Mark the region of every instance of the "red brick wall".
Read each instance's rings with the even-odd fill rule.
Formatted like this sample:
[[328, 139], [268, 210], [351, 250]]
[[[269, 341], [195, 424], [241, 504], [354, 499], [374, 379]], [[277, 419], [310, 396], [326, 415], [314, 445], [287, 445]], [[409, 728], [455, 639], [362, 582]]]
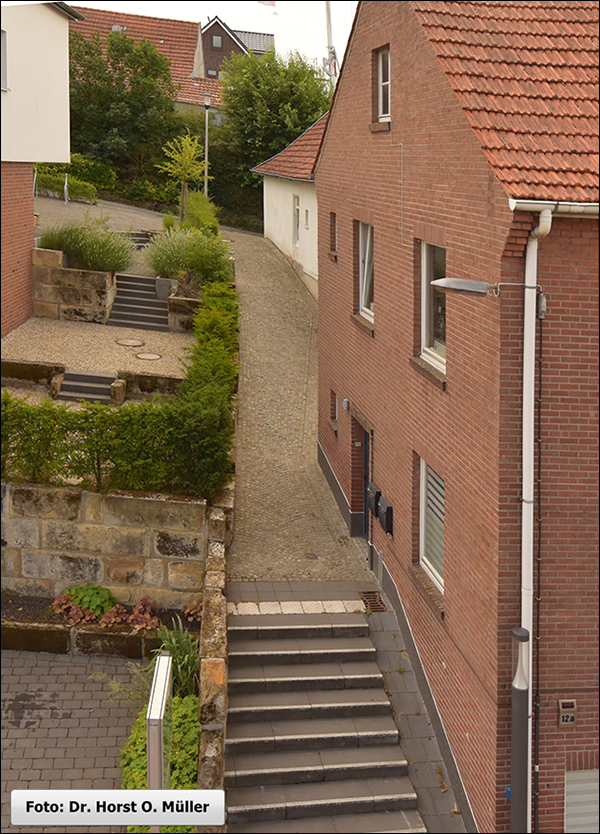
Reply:
[[[220, 71], [221, 65], [226, 58], [230, 58], [232, 54], [242, 54], [243, 50], [220, 25], [214, 24], [202, 37], [202, 44], [205, 70], [206, 76], [210, 70]], [[213, 47], [213, 35], [219, 35], [222, 39], [222, 48], [217, 48]]]
[[34, 242], [33, 188], [33, 165], [28, 163], [2, 162], [1, 169], [2, 180], [1, 189], [1, 250], [2, 254], [1, 281], [1, 332], [3, 336], [20, 325], [32, 315], [31, 252]]
[[[330, 391], [345, 399], [373, 425], [373, 478], [394, 508], [394, 536], [388, 540], [377, 522], [373, 526], [374, 542], [397, 584], [420, 655], [480, 831], [505, 831], [506, 789], [510, 781], [507, 713], [510, 697], [511, 661], [510, 630], [520, 622], [520, 471], [523, 290], [514, 288], [479, 300], [447, 295], [447, 367], [445, 388], [411, 361], [418, 350], [418, 240], [446, 247], [448, 276], [523, 283], [524, 246], [533, 218], [513, 214], [410, 8], [410, 3], [364, 3], [339, 87], [316, 177], [320, 224], [319, 291], [319, 440], [324, 453], [352, 509], [357, 510], [353, 477], [352, 412], [340, 410], [335, 433], [329, 417]], [[573, 220], [571, 251], [562, 242], [562, 283], [552, 259], [552, 237], [540, 244], [540, 284], [551, 283], [558, 310], [562, 301], [562, 284], [571, 277], [577, 310], [561, 323], [553, 361], [558, 373], [547, 385], [556, 391], [566, 379], [557, 370], [575, 371], [577, 392], [562, 393], [558, 413], [576, 443], [568, 464], [587, 458], [577, 484], [581, 495], [587, 490], [589, 429], [584, 429], [585, 444], [577, 436], [579, 419], [593, 419], [584, 368], [589, 360], [589, 344], [581, 352], [579, 327], [593, 333], [586, 317], [598, 307], [582, 308], [593, 258], [586, 254], [585, 278], [579, 278], [580, 224]], [[553, 543], [547, 561], [546, 653], [550, 659], [565, 625], [562, 613], [550, 626], [551, 611], [568, 586], [557, 589], [567, 546], [571, 562], [570, 587], [580, 597], [576, 619], [590, 615], [593, 597], [588, 596], [587, 509], [569, 507], [569, 520], [561, 519], [560, 479], [566, 463], [560, 454], [560, 428], [555, 439], [555, 459], [548, 454], [547, 501], [555, 492], [558, 502], [548, 513], [559, 513], [544, 536]], [[442, 596], [418, 566], [418, 458], [430, 464], [446, 483], [445, 588]], [[374, 226], [375, 335], [351, 318], [355, 308], [355, 220]], [[392, 130], [371, 132], [372, 106], [371, 72], [373, 51], [390, 43]], [[564, 653], [543, 672], [548, 690], [572, 680]], [[549, 804], [560, 768], [546, 765], [541, 811], [557, 825]], [[548, 692], [542, 714], [546, 746], [556, 717], [549, 704], [556, 697]], [[329, 258], [329, 212], [337, 214], [337, 263]], [[590, 674], [583, 647], [577, 661], [585, 678]], [[555, 221], [552, 234], [562, 234], [567, 221]], [[591, 748], [582, 718], [581, 745]], [[574, 415], [570, 410], [573, 397], [582, 403]], [[585, 697], [569, 691], [559, 697]]]

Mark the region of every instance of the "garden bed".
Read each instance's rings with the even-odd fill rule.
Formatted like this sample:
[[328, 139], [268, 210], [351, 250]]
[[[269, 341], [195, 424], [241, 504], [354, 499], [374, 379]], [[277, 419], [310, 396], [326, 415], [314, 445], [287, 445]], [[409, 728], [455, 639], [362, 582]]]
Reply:
[[[101, 627], [95, 624], [72, 626], [65, 622], [64, 617], [55, 613], [52, 608], [52, 599], [12, 593], [2, 591], [2, 645], [4, 649], [50, 652], [60, 654], [108, 655], [139, 659], [151, 656], [152, 650], [158, 647], [159, 643], [154, 631], [136, 631], [129, 625]], [[162, 624], [170, 627], [175, 616], [182, 617], [182, 612], [174, 609], [157, 609], [152, 611]], [[201, 622], [184, 620], [186, 630], [199, 635]], [[131, 613], [133, 606], [125, 606]]]

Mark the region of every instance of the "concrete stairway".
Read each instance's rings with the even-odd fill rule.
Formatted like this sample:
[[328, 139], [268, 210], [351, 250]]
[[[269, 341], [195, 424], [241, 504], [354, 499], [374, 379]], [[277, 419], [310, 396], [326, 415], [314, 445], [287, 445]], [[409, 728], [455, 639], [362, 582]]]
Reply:
[[426, 830], [416, 809], [416, 795], [406, 775], [408, 767], [399, 745], [399, 736], [375, 658], [376, 652], [370, 638], [367, 620], [363, 614], [303, 614], [295, 615], [229, 616], [229, 705], [225, 766], [229, 833], [248, 832], [413, 832]]
[[66, 371], [57, 399], [68, 401], [84, 400], [108, 405], [112, 404], [111, 393], [111, 385], [116, 379], [116, 375], [103, 375], [91, 373]]
[[107, 324], [112, 326], [168, 332], [168, 301], [156, 299], [155, 278], [132, 275], [123, 273], [116, 276], [117, 282], [117, 292]]

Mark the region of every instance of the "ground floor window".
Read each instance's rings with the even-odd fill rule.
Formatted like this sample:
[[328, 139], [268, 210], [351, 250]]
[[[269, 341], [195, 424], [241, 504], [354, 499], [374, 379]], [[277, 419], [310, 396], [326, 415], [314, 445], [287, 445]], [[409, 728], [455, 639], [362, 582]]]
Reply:
[[421, 460], [420, 469], [420, 533], [419, 562], [439, 589], [443, 592], [444, 584], [444, 532], [445, 510], [445, 484], [443, 480], [425, 461]]
[[599, 770], [580, 770], [565, 773], [565, 824], [564, 828], [565, 834], [577, 834], [598, 831], [600, 822], [599, 815]]

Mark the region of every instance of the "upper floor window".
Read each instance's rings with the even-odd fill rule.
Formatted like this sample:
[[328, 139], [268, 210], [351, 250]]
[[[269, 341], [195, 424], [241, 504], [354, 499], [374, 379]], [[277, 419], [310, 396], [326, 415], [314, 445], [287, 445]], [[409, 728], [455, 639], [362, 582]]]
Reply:
[[358, 266], [359, 284], [359, 314], [372, 321], [374, 320], [374, 277], [373, 248], [373, 227], [363, 223], [359, 223], [359, 262]]
[[222, 48], [222, 36], [218, 35], [213, 35], [212, 38], [212, 44], [213, 48]]
[[294, 246], [298, 245], [299, 241], [300, 233], [300, 201], [299, 196], [293, 194], [293, 244]]
[[441, 371], [445, 373], [446, 357], [446, 295], [430, 285], [432, 281], [446, 276], [446, 249], [422, 242], [421, 247], [421, 356]]
[[444, 535], [445, 513], [445, 484], [443, 479], [422, 459], [420, 465], [420, 510], [419, 563], [442, 592], [444, 587]]
[[390, 53], [389, 49], [383, 49], [378, 54], [378, 121], [390, 121]]

